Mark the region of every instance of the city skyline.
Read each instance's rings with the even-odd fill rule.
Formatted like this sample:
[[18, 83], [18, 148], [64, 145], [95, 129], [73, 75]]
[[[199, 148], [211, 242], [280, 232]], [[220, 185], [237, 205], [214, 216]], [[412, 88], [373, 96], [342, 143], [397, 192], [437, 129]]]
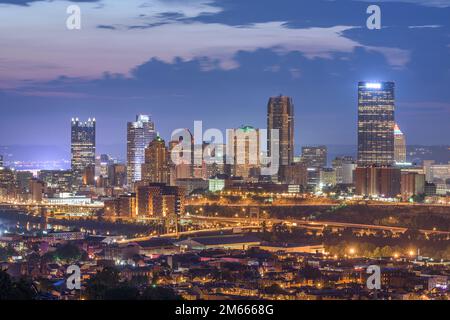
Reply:
[[[232, 316], [286, 318], [293, 314], [287, 307], [303, 308], [300, 301], [351, 300], [450, 300], [450, 62], [450, 0], [0, 0], [0, 259], [0, 301], [99, 301], [157, 301], [158, 312], [176, 320], [184, 317], [221, 318]], [[125, 317], [133, 309], [118, 307]]]
[[[445, 85], [449, 82], [447, 41], [449, 6], [416, 2], [379, 2], [383, 15], [381, 31], [365, 29], [367, 1], [290, 1], [273, 13], [275, 3], [266, 1], [265, 6], [255, 6], [254, 17], [245, 14], [254, 2], [190, 0], [186, 5], [176, 0], [169, 7], [158, 0], [152, 9], [139, 8], [132, 0], [126, 8], [114, 6], [110, 0], [96, 2], [77, 2], [88, 17], [94, 12], [100, 15], [95, 19], [88, 19], [79, 31], [60, 30], [57, 24], [64, 19], [64, 2], [28, 1], [27, 7], [2, 3], [2, 37], [9, 46], [0, 55], [6, 69], [0, 82], [0, 104], [9, 111], [3, 118], [0, 134], [0, 145], [39, 145], [65, 146], [67, 139], [62, 120], [77, 115], [81, 118], [96, 117], [99, 121], [99, 142], [110, 145], [124, 142], [123, 120], [135, 114], [150, 114], [159, 124], [158, 129], [163, 137], [169, 136], [172, 129], [200, 119], [209, 127], [235, 128], [245, 124], [263, 128], [266, 119], [260, 111], [265, 108], [267, 96], [282, 94], [292, 97], [296, 104], [295, 144], [356, 144], [354, 121], [357, 98], [352, 86], [358, 81], [394, 81], [397, 86], [397, 113], [400, 126], [408, 137], [409, 144], [448, 144], [449, 136], [444, 115], [449, 113], [450, 97]], [[112, 49], [110, 58], [117, 63], [112, 66], [99, 49], [85, 50], [89, 44], [79, 38], [87, 34], [106, 42], [125, 39], [123, 48]], [[39, 50], [42, 55], [24, 54], [28, 51], [26, 44], [63, 37], [69, 41], [72, 54], [59, 44], [54, 44], [54, 48], [61, 48], [61, 53], [53, 57], [43, 45]], [[14, 17], [29, 17], [26, 31], [22, 35], [27, 41], [16, 43], [4, 32], [14, 28]], [[164, 41], [155, 32], [170, 34], [178, 32], [193, 40], [184, 48], [180, 48], [170, 36]], [[213, 41], [212, 35], [219, 31], [226, 35], [223, 40], [231, 48], [219, 56], [223, 44]], [[44, 25], [34, 17], [44, 10], [48, 13], [49, 25]], [[30, 130], [16, 130], [13, 125], [19, 121]], [[245, 122], [232, 116], [239, 111]], [[231, 110], [217, 117], [217, 110]], [[139, 13], [146, 16], [140, 19], [131, 18]], [[330, 12], [325, 20], [319, 12]], [[35, 134], [38, 130], [42, 139], [38, 141]], [[55, 59], [45, 62], [46, 55]], [[95, 9], [101, 2], [102, 10]], [[141, 40], [151, 35], [148, 41]]]

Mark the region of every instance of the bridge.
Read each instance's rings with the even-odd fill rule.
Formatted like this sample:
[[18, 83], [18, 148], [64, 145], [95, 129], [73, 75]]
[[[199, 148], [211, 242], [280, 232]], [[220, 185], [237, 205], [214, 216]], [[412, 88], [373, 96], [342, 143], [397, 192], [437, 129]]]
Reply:
[[[270, 225], [281, 223], [286, 224], [290, 226], [316, 230], [322, 230], [326, 227], [337, 228], [347, 228], [365, 231], [389, 231], [395, 234], [404, 233], [409, 229], [405, 227], [401, 227], [380, 225], [363, 224], [342, 222], [330, 221], [308, 221], [296, 219], [276, 219], [274, 218], [264, 219], [229, 217], [217, 217], [206, 216], [190, 215], [188, 216], [179, 217], [179, 220], [191, 220], [204, 221], [218, 224], [220, 223], [231, 224], [235, 224], [235, 226], [216, 227], [211, 228], [178, 232], [174, 232], [156, 236], [155, 235], [151, 235], [143, 237], [123, 240], [121, 243], [126, 243], [149, 240], [153, 238], [170, 238], [202, 233], [220, 231], [231, 231], [237, 227], [242, 230], [260, 229], [263, 221]], [[418, 231], [426, 235], [443, 235], [450, 238], [450, 232], [435, 230], [420, 229]]]
[[[267, 223], [275, 224], [282, 223], [292, 226], [300, 226], [312, 229], [321, 229], [325, 227], [347, 228], [363, 230], [382, 231], [389, 231], [395, 233], [403, 233], [407, 231], [408, 227], [403, 227], [380, 225], [365, 224], [330, 221], [311, 221], [295, 219], [282, 219], [270, 218], [268, 219], [259, 219], [262, 223], [263, 220]], [[253, 221], [254, 222], [259, 220], [257, 219], [233, 217], [212, 217], [206, 216], [190, 215], [189, 218], [195, 220], [200, 220], [232, 223], [245, 224]], [[446, 231], [419, 229], [418, 231], [424, 234], [428, 234], [445, 235], [450, 236], [450, 232]]]
[[40, 213], [42, 208], [46, 209], [49, 214], [72, 213], [85, 213], [92, 214], [103, 208], [103, 204], [63, 204], [39, 203], [25, 203], [12, 202], [8, 203], [0, 203], [0, 210], [3, 209], [7, 210], [9, 209], [18, 210], [30, 213]]

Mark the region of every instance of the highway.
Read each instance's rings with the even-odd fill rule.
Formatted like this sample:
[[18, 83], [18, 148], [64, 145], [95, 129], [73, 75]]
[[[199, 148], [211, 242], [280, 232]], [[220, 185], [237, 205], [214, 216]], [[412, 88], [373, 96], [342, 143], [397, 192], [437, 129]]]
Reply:
[[[208, 221], [214, 223], [236, 223], [238, 228], [243, 229], [249, 229], [256, 228], [260, 222], [264, 221], [271, 224], [282, 223], [292, 226], [301, 226], [310, 229], [321, 229], [325, 227], [349, 228], [353, 229], [378, 231], [389, 231], [395, 233], [405, 233], [409, 228], [401, 227], [352, 223], [329, 221], [307, 221], [295, 219], [261, 219], [258, 223], [257, 219], [228, 217], [215, 217], [192, 215], [179, 218], [185, 220], [189, 220]], [[138, 238], [124, 240], [120, 243], [127, 243], [148, 240], [154, 238], [167, 238], [183, 236], [183, 235], [198, 234], [204, 232], [229, 231], [234, 228], [229, 226], [227, 227], [213, 228], [173, 233], [156, 236], [151, 235]], [[425, 234], [445, 235], [450, 237], [450, 232], [442, 231], [422, 229], [418, 231]]]
[[[303, 226], [308, 227], [338, 227], [358, 229], [371, 230], [375, 230], [390, 231], [396, 233], [403, 233], [409, 229], [405, 227], [400, 227], [379, 225], [363, 224], [343, 222], [329, 221], [309, 221], [294, 219], [277, 219], [271, 218], [269, 219], [264, 219], [264, 221], [272, 223], [285, 223], [289, 225]], [[249, 223], [249, 218], [219, 217], [210, 217], [194, 215], [190, 215], [188, 218], [196, 220], [203, 220], [219, 222]], [[419, 231], [426, 234], [431, 234], [450, 235], [450, 232], [444, 231], [432, 230], [420, 229]], [[254, 218], [253, 221], [257, 221]]]

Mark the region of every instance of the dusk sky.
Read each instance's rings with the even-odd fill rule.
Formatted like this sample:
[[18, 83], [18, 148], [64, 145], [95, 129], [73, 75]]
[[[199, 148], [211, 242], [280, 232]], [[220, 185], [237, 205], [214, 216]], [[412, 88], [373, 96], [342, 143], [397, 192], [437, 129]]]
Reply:
[[[203, 128], [234, 128], [244, 124], [265, 128], [268, 97], [280, 94], [292, 96], [295, 106], [295, 145], [318, 144], [356, 144], [357, 82], [361, 80], [388, 80], [396, 82], [396, 119], [410, 144], [448, 144], [450, 140], [449, 120], [450, 106], [450, 0], [351, 1], [347, 0], [132, 0], [50, 1], [0, 0], [0, 145], [51, 145], [70, 148], [70, 119], [75, 116], [83, 120], [94, 116], [97, 120], [97, 144], [102, 145], [122, 145], [125, 152], [126, 121], [132, 121], [137, 113], [151, 114], [161, 135], [168, 140], [173, 129], [193, 126], [193, 120], [203, 120]], [[66, 8], [75, 2], [81, 7], [81, 30], [67, 30], [66, 25]], [[367, 6], [378, 3], [382, 11], [382, 30], [367, 30]]]

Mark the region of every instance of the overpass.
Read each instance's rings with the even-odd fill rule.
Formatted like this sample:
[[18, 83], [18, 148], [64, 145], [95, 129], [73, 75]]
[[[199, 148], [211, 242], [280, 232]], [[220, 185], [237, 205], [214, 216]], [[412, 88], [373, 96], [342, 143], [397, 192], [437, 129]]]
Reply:
[[[310, 221], [295, 219], [277, 219], [273, 218], [265, 219], [256, 219], [232, 217], [210, 217], [206, 216], [190, 215], [189, 218], [193, 220], [200, 220], [217, 222], [232, 223], [247, 224], [252, 222], [257, 223], [264, 221], [274, 224], [277, 223], [284, 223], [293, 226], [301, 226], [307, 228], [317, 229], [327, 227], [347, 228], [364, 230], [383, 231], [389, 231], [395, 233], [403, 233], [407, 231], [408, 227], [402, 227], [379, 225], [365, 224], [330, 221]], [[446, 231], [420, 229], [419, 232], [426, 234], [446, 235], [450, 237], [450, 232]]]

